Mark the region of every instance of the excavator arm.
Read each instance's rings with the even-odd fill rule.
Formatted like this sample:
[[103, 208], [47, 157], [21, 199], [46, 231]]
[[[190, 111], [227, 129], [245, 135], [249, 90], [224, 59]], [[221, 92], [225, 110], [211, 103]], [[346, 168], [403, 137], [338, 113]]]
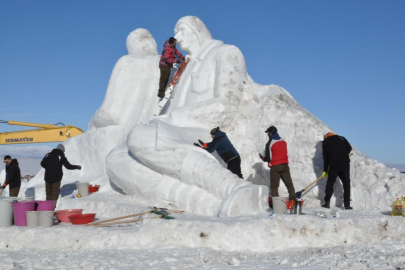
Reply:
[[39, 129], [33, 129], [18, 131], [0, 133], [0, 145], [5, 144], [5, 145], [18, 144], [38, 143], [57, 142], [62, 142], [70, 138], [85, 133], [81, 129], [74, 126], [68, 125], [64, 125], [61, 123], [55, 124], [40, 124], [23, 122], [11, 121], [6, 121], [0, 120], [0, 123], [5, 123], [11, 125], [34, 127]]

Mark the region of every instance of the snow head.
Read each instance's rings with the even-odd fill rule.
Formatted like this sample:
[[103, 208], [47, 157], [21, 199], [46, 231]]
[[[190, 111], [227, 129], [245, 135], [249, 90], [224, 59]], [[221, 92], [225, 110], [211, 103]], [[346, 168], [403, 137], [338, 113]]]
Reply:
[[198, 17], [192, 16], [185, 16], [180, 19], [177, 23], [174, 30], [175, 36], [177, 40], [177, 44], [179, 45], [181, 49], [191, 54], [197, 50], [204, 42], [208, 40], [212, 40], [211, 34], [205, 25]]
[[128, 54], [131, 55], [153, 55], [157, 54], [157, 45], [154, 38], [153, 37], [148, 30], [142, 28], [138, 28], [130, 33], [127, 38], [126, 42], [126, 46], [128, 50]]

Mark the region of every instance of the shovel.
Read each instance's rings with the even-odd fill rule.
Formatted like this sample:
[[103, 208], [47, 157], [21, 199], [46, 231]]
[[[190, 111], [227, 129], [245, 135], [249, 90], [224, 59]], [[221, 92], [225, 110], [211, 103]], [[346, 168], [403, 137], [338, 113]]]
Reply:
[[297, 199], [300, 199], [303, 193], [306, 191], [312, 186], [323, 178], [322, 176], [320, 177], [314, 181], [302, 190], [298, 192], [296, 192], [296, 195]]

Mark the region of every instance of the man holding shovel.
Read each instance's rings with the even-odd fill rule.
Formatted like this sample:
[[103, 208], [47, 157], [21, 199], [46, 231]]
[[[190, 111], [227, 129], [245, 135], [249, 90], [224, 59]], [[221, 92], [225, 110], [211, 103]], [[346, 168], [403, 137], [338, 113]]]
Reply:
[[350, 143], [342, 136], [340, 136], [328, 131], [323, 134], [324, 138], [322, 145], [324, 164], [324, 171], [322, 177], [328, 176], [325, 193], [324, 204], [321, 206], [325, 208], [330, 208], [330, 200], [333, 194], [333, 189], [337, 176], [341, 179], [343, 185], [344, 195], [344, 206], [346, 210], [350, 210], [354, 209], [350, 205], [350, 160], [349, 155], [352, 149]]
[[280, 179], [281, 178], [287, 188], [289, 195], [290, 200], [296, 200], [296, 195], [290, 172], [288, 159], [287, 144], [279, 135], [276, 127], [272, 126], [265, 131], [269, 136], [269, 140], [265, 148], [264, 156], [259, 154], [260, 158], [265, 162], [268, 162], [268, 166], [270, 167], [270, 181], [271, 197], [279, 197], [278, 190]]

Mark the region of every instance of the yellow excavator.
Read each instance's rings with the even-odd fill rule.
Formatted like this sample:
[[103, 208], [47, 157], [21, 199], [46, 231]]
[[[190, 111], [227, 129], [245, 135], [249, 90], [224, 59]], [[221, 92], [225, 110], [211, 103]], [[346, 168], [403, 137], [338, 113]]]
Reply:
[[39, 129], [33, 129], [0, 133], [0, 145], [24, 144], [33, 143], [61, 142], [65, 141], [69, 138], [74, 137], [83, 133], [83, 130], [74, 126], [68, 125], [64, 125], [63, 123], [51, 124], [41, 124], [22, 122], [12, 121], [8, 121], [0, 120], [0, 123], [4, 123], [10, 125], [16, 125], [20, 126], [35, 127]]

